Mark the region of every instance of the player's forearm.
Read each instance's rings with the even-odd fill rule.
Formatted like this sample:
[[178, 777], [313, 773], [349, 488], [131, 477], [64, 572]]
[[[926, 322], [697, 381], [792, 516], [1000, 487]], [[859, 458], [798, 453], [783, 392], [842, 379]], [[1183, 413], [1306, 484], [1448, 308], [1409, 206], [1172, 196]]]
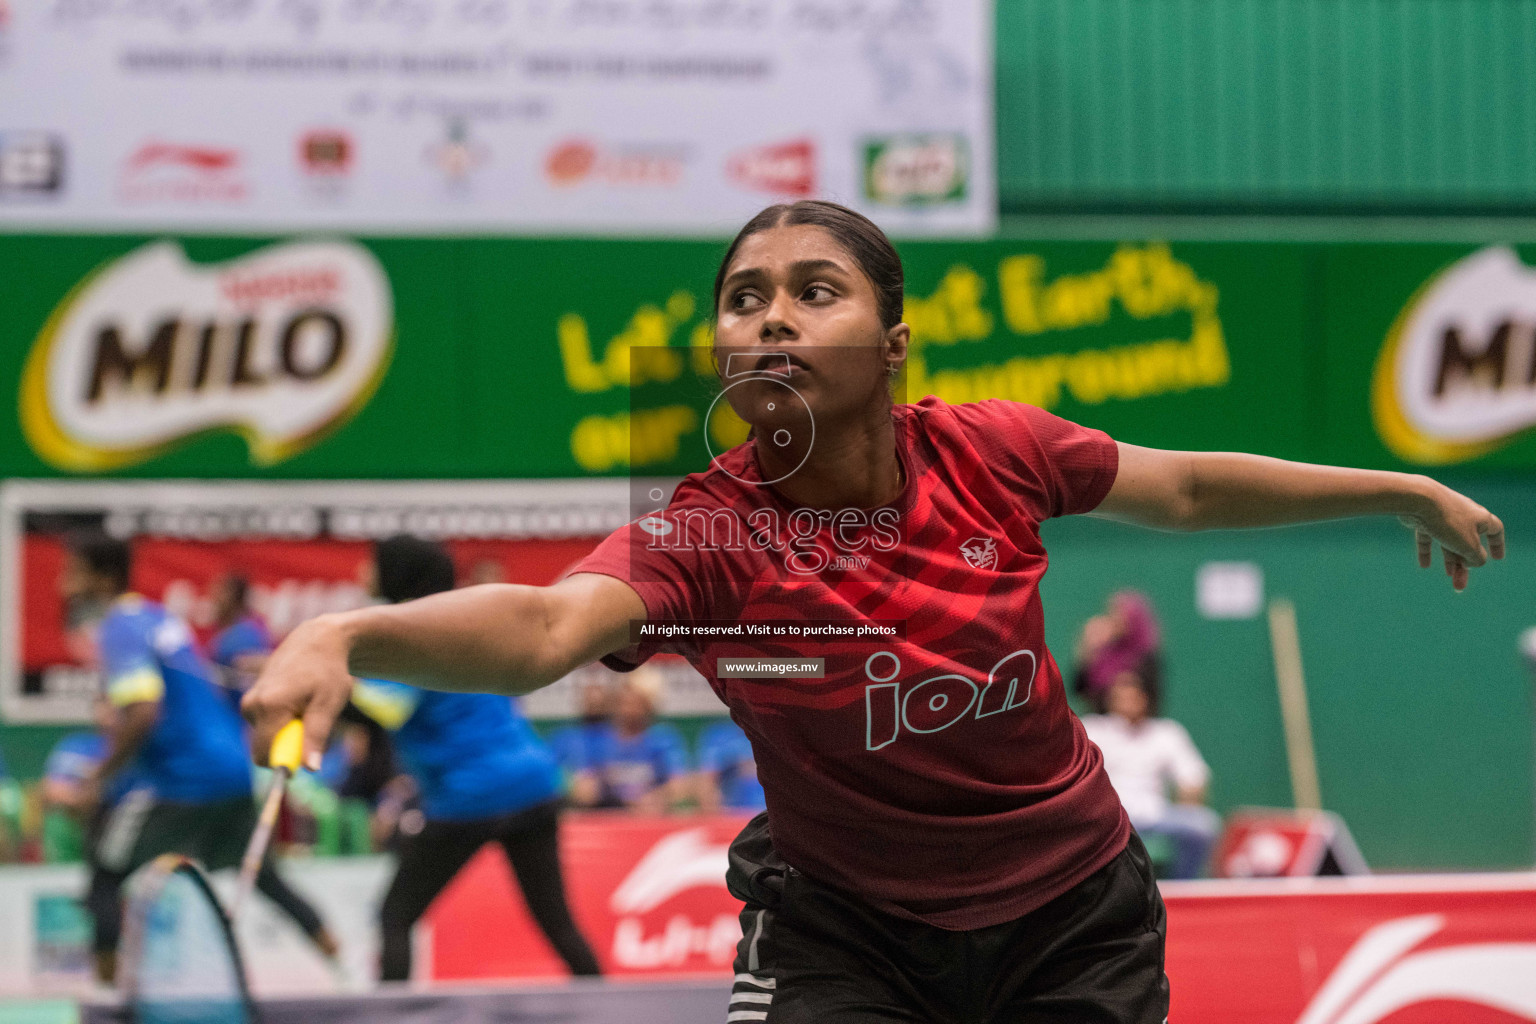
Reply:
[[549, 683], [563, 674], [566, 666], [554, 664], [549, 651], [549, 619], [543, 588], [515, 585], [492, 584], [448, 592], [397, 605], [372, 607], [326, 617], [321, 627], [338, 632], [347, 650], [349, 670], [356, 676], [394, 680], [433, 689], [525, 693]]
[[1400, 473], [1305, 464], [1252, 455], [1224, 453], [1187, 453], [1189, 460], [1185, 485], [1187, 504], [1178, 526], [1188, 530], [1252, 528], [1370, 515], [1412, 516], [1421, 514], [1434, 505], [1432, 494], [1440, 485], [1425, 477]]

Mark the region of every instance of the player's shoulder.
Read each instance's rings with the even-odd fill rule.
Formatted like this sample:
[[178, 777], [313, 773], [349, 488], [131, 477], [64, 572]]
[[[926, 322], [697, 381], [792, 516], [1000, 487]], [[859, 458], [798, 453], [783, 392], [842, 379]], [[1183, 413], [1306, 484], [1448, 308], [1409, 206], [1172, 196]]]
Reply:
[[978, 438], [990, 442], [1022, 430], [1033, 430], [1038, 420], [1051, 415], [1036, 407], [1004, 399], [992, 398], [969, 402], [950, 404], [932, 394], [915, 403], [895, 406], [894, 411], [899, 420], [905, 420], [916, 431], [926, 435], [939, 445], [951, 440], [971, 441]]

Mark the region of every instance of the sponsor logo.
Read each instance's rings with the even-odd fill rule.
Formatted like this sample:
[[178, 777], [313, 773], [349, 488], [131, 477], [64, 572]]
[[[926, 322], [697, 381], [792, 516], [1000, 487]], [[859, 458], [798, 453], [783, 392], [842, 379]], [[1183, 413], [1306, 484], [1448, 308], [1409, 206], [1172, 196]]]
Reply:
[[1390, 1019], [1408, 1007], [1431, 1003], [1439, 1019], [1462, 1020], [1470, 1003], [1494, 1011], [1488, 1019], [1536, 1021], [1536, 943], [1506, 941], [1422, 946], [1448, 925], [1445, 915], [1427, 914], [1394, 919], [1369, 929], [1349, 950], [1297, 1020], [1297, 1024], [1373, 1024]]
[[428, 147], [426, 154], [428, 162], [439, 170], [450, 184], [456, 185], [465, 183], [473, 172], [485, 164], [490, 156], [488, 148], [470, 135], [468, 123], [462, 119], [451, 119], [448, 123], [446, 135], [441, 142]]
[[743, 186], [762, 191], [794, 197], [809, 197], [816, 192], [816, 148], [813, 140], [804, 139], [759, 147], [732, 156], [727, 163], [727, 174], [734, 181]]
[[241, 203], [250, 197], [250, 186], [244, 176], [240, 151], [232, 148], [158, 141], [151, 141], [143, 144], [125, 160], [120, 177], [119, 196], [124, 202]]
[[351, 136], [346, 132], [330, 129], [319, 129], [307, 132], [300, 137], [298, 146], [300, 165], [306, 173], [313, 176], [330, 178], [350, 175], [355, 155], [355, 148]]
[[990, 569], [995, 567], [997, 563], [997, 539], [979, 536], [966, 541], [960, 548], [961, 552], [968, 564], [977, 569]]
[[23, 373], [19, 403], [24, 434], [34, 451], [52, 466], [75, 472], [103, 472], [146, 461], [201, 433], [225, 429], [246, 438], [253, 464], [269, 466], [307, 449], [362, 408], [377, 388], [390, 358], [393, 327], [392, 297], [386, 274], [368, 250], [349, 242], [280, 243], [221, 264], [193, 265], [174, 241], [148, 244], [95, 271], [71, 291], [50, 316], [34, 344]]
[[1462, 462], [1492, 452], [1536, 424], [1536, 268], [1526, 267], [1512, 249], [1490, 246], [1449, 266], [1423, 285], [1402, 310], [1388, 334], [1373, 374], [1371, 401], [1375, 426], [1385, 445], [1403, 460], [1430, 465]]
[[556, 187], [568, 187], [591, 183], [625, 187], [672, 186], [681, 182], [688, 155], [684, 147], [672, 144], [617, 144], [600, 146], [587, 139], [573, 138], [557, 143], [545, 158], [545, 178]]
[[879, 204], [899, 206], [922, 206], [962, 201], [966, 197], [969, 180], [969, 148], [965, 137], [955, 134], [905, 135], [865, 139], [863, 146], [863, 186], [865, 198]]
[[0, 198], [43, 197], [57, 195], [63, 188], [65, 165], [65, 148], [61, 137], [47, 132], [15, 131], [0, 133]]
[[943, 674], [909, 685], [896, 678], [901, 671], [901, 659], [890, 651], [878, 651], [865, 660], [864, 673], [871, 682], [866, 688], [866, 750], [877, 751], [897, 741], [903, 729], [914, 734], [928, 734], [942, 731], [969, 717], [979, 719], [1026, 706], [1031, 699], [1039, 658], [1029, 649], [1018, 649], [999, 660], [980, 684], [960, 674]]
[[711, 843], [706, 829], [698, 828], [672, 833], [657, 841], [610, 896], [610, 908], [618, 918], [614, 931], [612, 953], [615, 964], [628, 968], [682, 967], [693, 957], [702, 956], [715, 965], [729, 964], [742, 931], [733, 914], [717, 914], [707, 923], [697, 923], [688, 913], [672, 913], [660, 929], [648, 935], [644, 918], [684, 892], [699, 888], [723, 888], [728, 862], [729, 843]]

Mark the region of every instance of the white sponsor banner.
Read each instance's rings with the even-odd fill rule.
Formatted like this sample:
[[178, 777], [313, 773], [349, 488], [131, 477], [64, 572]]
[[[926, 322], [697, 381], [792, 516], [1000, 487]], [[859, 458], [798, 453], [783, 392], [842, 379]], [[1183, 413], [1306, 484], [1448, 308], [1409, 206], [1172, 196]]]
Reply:
[[39, 0], [11, 6], [0, 54], [0, 223], [16, 227], [117, 227], [153, 230], [287, 230], [654, 233], [715, 234], [732, 231], [766, 203], [821, 196], [858, 208], [897, 234], [970, 234], [995, 227], [991, 1], [983, 0], [184, 0]]

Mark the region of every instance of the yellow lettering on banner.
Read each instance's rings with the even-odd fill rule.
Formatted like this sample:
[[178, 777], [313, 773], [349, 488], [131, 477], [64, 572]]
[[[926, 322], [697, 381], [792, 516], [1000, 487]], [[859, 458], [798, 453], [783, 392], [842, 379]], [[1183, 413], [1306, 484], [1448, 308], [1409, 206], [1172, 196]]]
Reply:
[[[696, 302], [691, 292], [679, 291], [670, 296], [663, 308], [647, 303], [636, 309], [627, 326], [606, 344], [601, 362], [594, 358], [586, 319], [580, 313], [566, 313], [557, 322], [557, 339], [567, 386], [577, 393], [597, 393], [616, 386], [626, 387], [651, 381], [666, 382], [676, 379], [682, 373], [683, 361], [681, 354], [664, 350], [670, 345], [675, 330], [694, 315]], [[646, 354], [637, 364], [632, 358], [632, 350], [638, 347]]]
[[585, 417], [576, 424], [571, 436], [570, 447], [577, 464], [590, 472], [606, 472], [616, 467], [653, 465], [677, 458], [681, 437], [698, 429], [698, 413], [687, 405], [672, 405], [658, 408], [608, 416], [596, 415]]
[[952, 404], [998, 397], [1052, 409], [1067, 392], [1077, 403], [1094, 404], [1224, 385], [1230, 380], [1230, 361], [1217, 311], [1218, 289], [1173, 255], [1167, 244], [1155, 243], [1143, 246], [1121, 245], [1102, 269], [1045, 280], [1045, 259], [1035, 254], [1010, 255], [999, 262], [997, 273], [1004, 324], [1015, 334], [1032, 335], [1091, 327], [1110, 321], [1116, 301], [1130, 317], [1140, 320], [1187, 312], [1192, 321], [1189, 339], [1163, 339], [1099, 349], [1014, 358], [998, 363], [929, 372], [924, 350], [928, 344], [971, 340], [954, 329], [950, 313], [953, 296], [981, 295], [980, 287], [972, 290], [961, 268], [952, 268], [934, 296], [917, 299], [918, 320], [911, 320], [914, 344], [907, 365], [907, 393], [915, 398], [932, 393]]
[[961, 264], [951, 268], [930, 297], [905, 296], [904, 301], [904, 320], [910, 327], [915, 339], [921, 339], [921, 343], [950, 344], [960, 341], [984, 340], [992, 335], [994, 317], [980, 305], [986, 286], [984, 279], [971, 267]]

